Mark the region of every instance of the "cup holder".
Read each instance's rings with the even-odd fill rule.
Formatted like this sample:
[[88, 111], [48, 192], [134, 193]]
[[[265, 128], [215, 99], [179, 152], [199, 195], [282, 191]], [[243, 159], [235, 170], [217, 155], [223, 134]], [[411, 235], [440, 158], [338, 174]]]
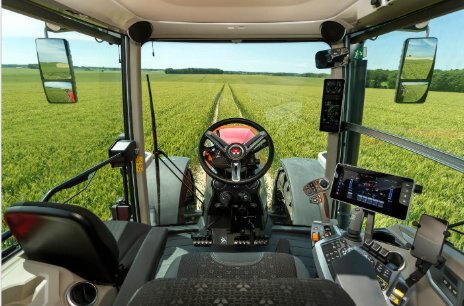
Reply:
[[398, 253], [393, 251], [394, 252], [389, 252], [387, 256], [387, 266], [394, 271], [403, 270], [404, 268], [405, 263], [404, 259], [402, 255]]
[[98, 292], [96, 286], [89, 282], [79, 282], [72, 285], [68, 290], [66, 296], [67, 303], [71, 306], [90, 306], [94, 305], [97, 300]]

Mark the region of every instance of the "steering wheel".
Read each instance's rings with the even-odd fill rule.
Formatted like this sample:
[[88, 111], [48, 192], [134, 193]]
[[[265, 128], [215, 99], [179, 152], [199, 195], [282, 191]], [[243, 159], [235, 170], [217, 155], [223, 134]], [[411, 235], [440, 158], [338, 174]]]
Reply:
[[[253, 121], [241, 118], [230, 118], [218, 122], [210, 126], [203, 134], [200, 140], [198, 151], [199, 161], [204, 171], [211, 177], [222, 182], [230, 184], [246, 184], [257, 180], [263, 176], [271, 166], [274, 158], [274, 149], [273, 142], [270, 136], [263, 127]], [[243, 143], [239, 142], [233, 142], [229, 143], [220, 136], [221, 129], [230, 124], [237, 124], [236, 128], [246, 128], [254, 135]], [[254, 159], [257, 153], [266, 148], [268, 148], [267, 159], [262, 167], [257, 167], [254, 173], [248, 174], [246, 178], [241, 178], [242, 167], [250, 167], [250, 160]], [[226, 171], [222, 171], [214, 166], [212, 161], [213, 157], [221, 159], [227, 163], [223, 166], [230, 169], [230, 178]]]

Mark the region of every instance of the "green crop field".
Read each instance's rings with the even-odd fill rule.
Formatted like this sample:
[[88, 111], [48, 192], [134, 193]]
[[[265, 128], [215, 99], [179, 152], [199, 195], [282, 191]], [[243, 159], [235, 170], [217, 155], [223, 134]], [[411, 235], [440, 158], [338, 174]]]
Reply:
[[43, 75], [44, 79], [49, 81], [56, 80], [70, 80], [71, 78], [71, 71], [69, 66], [67, 63], [51, 62], [44, 62], [40, 64], [41, 68], [43, 71]]
[[420, 58], [406, 57], [405, 60], [401, 77], [403, 79], [427, 79], [430, 71], [433, 64], [433, 58], [431, 57], [428, 59]]
[[[79, 102], [75, 104], [50, 104], [46, 102], [38, 70], [3, 68], [2, 76], [2, 210], [16, 202], [26, 200], [39, 200], [47, 190], [106, 158], [108, 148], [123, 129], [121, 97], [121, 75], [115, 71], [75, 71]], [[194, 170], [198, 168], [196, 147], [203, 131], [216, 119], [241, 116], [258, 122], [268, 130], [275, 142], [276, 156], [273, 172], [277, 168], [279, 159], [294, 156], [315, 158], [318, 152], [326, 150], [327, 134], [318, 131], [323, 79], [312, 78], [247, 75], [166, 75], [161, 72], [150, 72], [161, 149], [170, 155], [191, 157]], [[363, 124], [436, 147], [459, 156], [464, 156], [464, 93], [430, 92], [426, 103], [420, 105], [398, 104], [393, 103], [394, 89], [367, 89]], [[455, 222], [464, 220], [464, 176], [458, 172], [409, 152], [368, 137], [362, 136], [359, 166], [415, 178], [424, 188], [423, 194], [414, 196], [408, 223], [418, 219], [421, 213], [428, 213]], [[109, 218], [109, 208], [123, 193], [119, 171], [108, 167], [99, 171], [86, 191], [69, 201], [89, 208], [103, 218]], [[142, 86], [144, 105], [145, 151], [153, 151], [147, 88], [145, 81]], [[84, 186], [79, 186], [56, 195], [55, 201], [64, 201]], [[464, 238], [453, 234], [451, 241], [462, 249], [464, 245]], [[378, 218], [377, 225], [387, 225], [397, 222], [391, 218]]]

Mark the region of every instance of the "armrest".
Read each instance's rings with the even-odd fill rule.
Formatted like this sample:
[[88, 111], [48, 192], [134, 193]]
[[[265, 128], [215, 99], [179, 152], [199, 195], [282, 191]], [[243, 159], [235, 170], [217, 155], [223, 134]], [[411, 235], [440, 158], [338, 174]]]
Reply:
[[163, 254], [167, 238], [167, 229], [157, 227], [153, 227], [149, 232], [143, 242], [136, 256], [113, 304], [115, 306], [119, 306], [128, 305], [131, 298], [138, 289], [153, 278], [161, 257]]
[[357, 305], [384, 306], [388, 305], [378, 283], [375, 271], [370, 262], [361, 254], [355, 250], [351, 250], [348, 254], [333, 262], [333, 268], [335, 275], [335, 280], [349, 295]]

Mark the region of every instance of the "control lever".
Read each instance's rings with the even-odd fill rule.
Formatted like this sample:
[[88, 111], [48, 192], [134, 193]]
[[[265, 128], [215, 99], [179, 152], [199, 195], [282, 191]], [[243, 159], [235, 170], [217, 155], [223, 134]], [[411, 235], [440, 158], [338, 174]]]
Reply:
[[361, 208], [357, 207], [356, 207], [352, 209], [351, 214], [351, 221], [348, 229], [344, 234], [345, 237], [350, 240], [355, 241], [361, 241], [361, 229], [364, 217], [364, 212]]
[[303, 190], [306, 195], [310, 197], [326, 191], [330, 185], [328, 180], [324, 178], [320, 178], [309, 182], [308, 183], [304, 185]]
[[322, 215], [323, 221], [328, 222], [330, 221], [329, 215], [330, 213], [325, 193], [328, 189], [330, 185], [330, 183], [327, 179], [323, 178], [319, 178], [309, 182], [303, 186], [303, 190], [305, 194], [309, 197], [309, 203], [312, 204], [318, 205], [320, 209]]

